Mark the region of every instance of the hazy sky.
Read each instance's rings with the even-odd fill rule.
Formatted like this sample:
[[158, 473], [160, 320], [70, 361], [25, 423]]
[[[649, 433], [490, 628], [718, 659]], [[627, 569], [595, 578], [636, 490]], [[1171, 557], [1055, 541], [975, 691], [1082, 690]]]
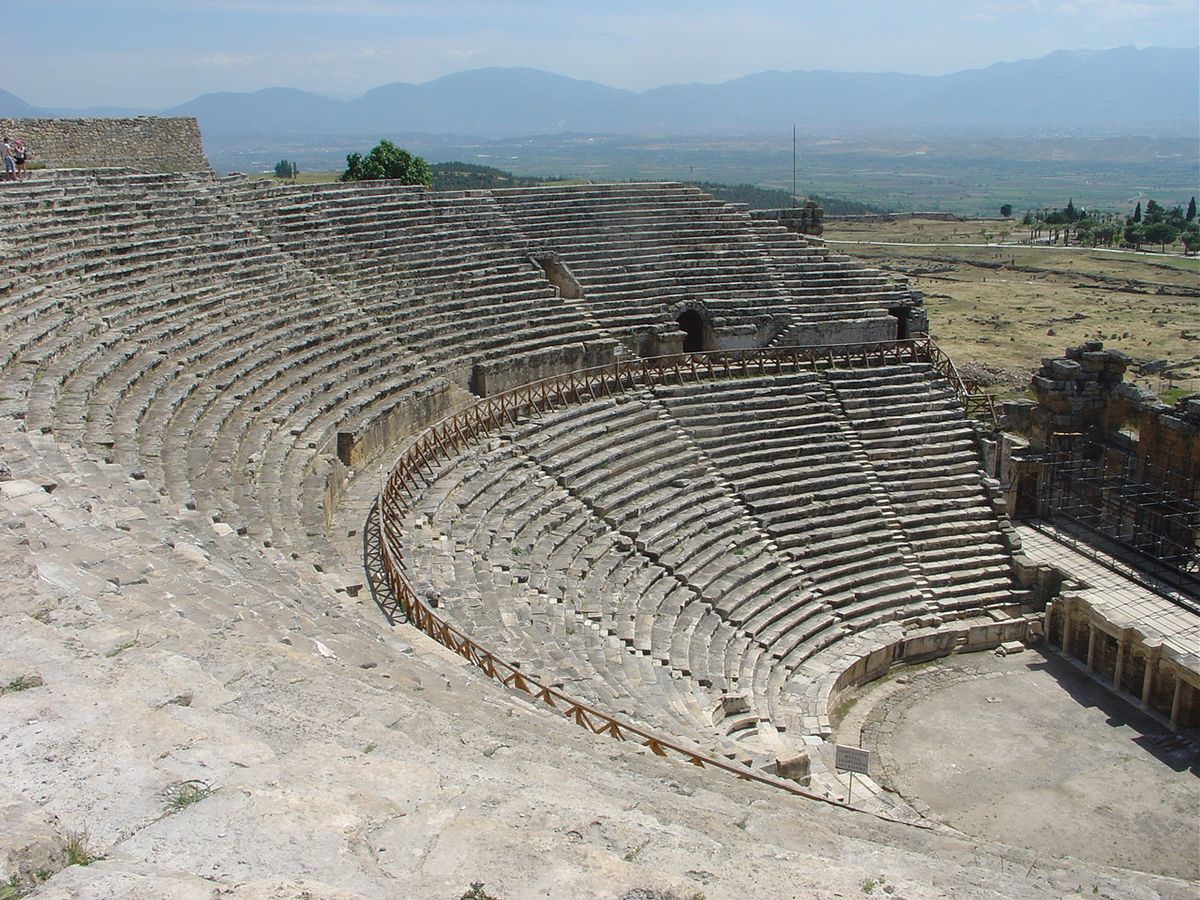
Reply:
[[284, 85], [336, 96], [355, 96], [372, 87], [394, 81], [423, 82], [454, 71], [487, 66], [530, 66], [633, 90], [689, 81], [721, 81], [762, 70], [828, 69], [936, 74], [1043, 55], [1056, 49], [1103, 49], [1123, 45], [1196, 46], [1200, 29], [1200, 4], [1195, 0], [856, 0], [809, 3], [804, 0], [572, 0], [444, 0], [440, 3], [399, 0], [27, 0], [8, 0], [2, 28], [0, 86], [34, 105], [68, 107], [99, 105], [166, 107], [209, 91], [248, 90]]

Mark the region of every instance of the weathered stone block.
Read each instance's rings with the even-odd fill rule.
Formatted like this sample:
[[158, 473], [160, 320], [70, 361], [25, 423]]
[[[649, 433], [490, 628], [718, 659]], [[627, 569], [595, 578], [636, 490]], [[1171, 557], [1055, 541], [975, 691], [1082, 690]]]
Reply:
[[795, 781], [801, 784], [807, 785], [810, 779], [811, 761], [806, 751], [799, 751], [794, 755], [776, 758], [776, 773], [778, 777]]
[[1080, 363], [1073, 360], [1063, 359], [1056, 359], [1050, 361], [1049, 367], [1051, 375], [1056, 378], [1074, 380], [1082, 377], [1084, 373], [1084, 369]]

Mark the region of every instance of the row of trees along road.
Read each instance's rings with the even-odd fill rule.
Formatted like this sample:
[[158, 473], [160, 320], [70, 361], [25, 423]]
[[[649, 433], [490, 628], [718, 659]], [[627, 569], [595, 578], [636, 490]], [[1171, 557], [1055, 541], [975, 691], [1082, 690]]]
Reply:
[[[1111, 246], [1118, 244], [1140, 249], [1144, 244], [1158, 244], [1163, 252], [1178, 240], [1186, 253], [1200, 251], [1200, 226], [1197, 222], [1196, 200], [1193, 196], [1185, 211], [1180, 205], [1167, 209], [1152, 199], [1148, 200], [1144, 211], [1139, 200], [1132, 215], [1123, 217], [1115, 213], [1077, 208], [1071, 199], [1063, 209], [1028, 210], [1021, 223], [1030, 228], [1030, 242], [1043, 241], [1052, 244], [1062, 242], [1063, 246], [1073, 243], [1083, 246]], [[1001, 209], [1002, 215], [1011, 216], [1012, 206], [1005, 204]]]

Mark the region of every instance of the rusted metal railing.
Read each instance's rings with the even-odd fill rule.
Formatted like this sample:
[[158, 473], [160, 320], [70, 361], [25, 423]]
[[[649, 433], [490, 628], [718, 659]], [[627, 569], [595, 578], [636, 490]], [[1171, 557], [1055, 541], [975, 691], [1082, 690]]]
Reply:
[[998, 426], [994, 396], [984, 390], [982, 386], [977, 382], [964, 379], [949, 356], [929, 338], [922, 338], [928, 351], [930, 364], [951, 383], [968, 416], [982, 419], [994, 428]]
[[387, 477], [378, 500], [380, 557], [390, 597], [380, 596], [380, 605], [391, 623], [403, 612], [409, 623], [479, 668], [490, 678], [530, 696], [593, 733], [642, 744], [657, 756], [676, 757], [700, 768], [712, 768], [795, 795], [839, 806], [846, 804], [812, 792], [796, 784], [711, 755], [675, 739], [653, 733], [586, 704], [525, 674], [518, 663], [508, 661], [437, 615], [408, 582], [401, 550], [400, 521], [419, 494], [419, 484], [435, 477], [441, 461], [452, 461], [461, 449], [483, 435], [558, 407], [588, 402], [646, 387], [714, 379], [774, 375], [836, 367], [869, 367], [915, 362], [927, 362], [947, 377], [964, 403], [969, 395], [952, 362], [927, 337], [908, 340], [865, 344], [724, 351], [628, 360], [527, 384], [483, 399], [426, 429], [411, 442]]

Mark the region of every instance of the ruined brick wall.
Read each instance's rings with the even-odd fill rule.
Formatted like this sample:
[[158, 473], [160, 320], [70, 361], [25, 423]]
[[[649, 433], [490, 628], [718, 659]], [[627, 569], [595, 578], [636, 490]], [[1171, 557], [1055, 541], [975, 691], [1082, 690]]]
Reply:
[[760, 210], [750, 210], [749, 214], [754, 219], [778, 222], [789, 230], [799, 234], [818, 235], [822, 234], [823, 209], [814, 202], [808, 201], [802, 206], [778, 209]]
[[195, 118], [138, 117], [134, 118], [92, 118], [62, 119], [40, 118], [0, 119], [0, 127], [7, 136], [20, 138], [26, 146], [30, 163], [55, 168], [124, 167], [144, 172], [186, 172], [209, 171], [210, 167], [204, 156], [198, 124]]
[[[1081, 347], [1068, 349], [1064, 358], [1046, 359], [1031, 383], [1038, 403], [1028, 410], [1029, 438], [1036, 449], [1052, 448], [1054, 433], [1076, 433], [1090, 441], [1133, 452], [1138, 462], [1131, 474], [1163, 490], [1186, 495], [1194, 495], [1200, 475], [1200, 397], [1185, 398], [1173, 407], [1160, 402], [1154, 395], [1122, 381], [1130, 358], [1116, 350], [1104, 350], [1101, 342], [1091, 342]], [[1170, 483], [1155, 483], [1166, 476], [1170, 472]]]
[[1166, 410], [1147, 405], [1136, 409], [1138, 428], [1137, 446], [1143, 471], [1165, 473], [1161, 476], [1165, 483], [1162, 488], [1200, 501], [1200, 398], [1181, 401], [1179, 408]]
[[1200, 395], [1181, 399], [1174, 407], [1160, 402], [1154, 395], [1122, 381], [1130, 358], [1119, 352], [1105, 349], [1098, 341], [1068, 349], [1064, 358], [1046, 359], [1031, 383], [1038, 401], [1014, 401], [1001, 406], [1008, 427], [1028, 431], [1029, 451], [1010, 461], [1009, 497], [1011, 508], [1031, 512], [1034, 505], [1029, 491], [1038, 492], [1037, 508], [1041, 515], [1070, 508], [1118, 542], [1136, 534], [1135, 544], [1153, 547], [1152, 554], [1176, 567], [1196, 572], [1200, 559]]
[[1050, 446], [1054, 433], [1087, 433], [1096, 436], [1110, 436], [1120, 430], [1130, 416], [1131, 410], [1128, 402], [1118, 390], [1130, 360], [1126, 355], [1116, 351], [1106, 351], [1099, 342], [1091, 342], [1079, 348], [1068, 348], [1064, 358], [1044, 359], [1041, 367], [1032, 380], [1032, 387], [1037, 397], [1037, 405], [1030, 410], [1030, 436], [1033, 446], [1043, 448]]

